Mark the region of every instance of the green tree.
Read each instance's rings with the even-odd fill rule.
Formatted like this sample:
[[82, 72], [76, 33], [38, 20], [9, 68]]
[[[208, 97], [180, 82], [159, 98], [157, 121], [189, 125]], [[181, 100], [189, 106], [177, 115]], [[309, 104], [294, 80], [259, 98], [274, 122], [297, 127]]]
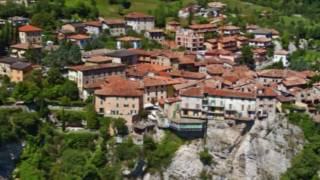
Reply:
[[48, 54], [44, 59], [44, 64], [49, 66], [54, 67], [63, 68], [68, 65], [73, 65], [80, 64], [82, 63], [81, 56], [80, 48], [77, 46], [70, 43], [72, 42], [62, 42], [58, 49], [55, 51]]
[[157, 27], [165, 27], [166, 23], [166, 13], [167, 15], [166, 9], [166, 5], [165, 7], [164, 3], [161, 3], [154, 11], [154, 13], [153, 13], [155, 17], [155, 23]]
[[85, 118], [87, 122], [87, 128], [92, 129], [97, 129], [99, 125], [98, 119], [98, 115], [95, 110], [93, 104], [92, 106], [91, 104], [86, 107], [86, 113]]
[[207, 0], [197, 0], [198, 5], [199, 5], [203, 7], [207, 7], [209, 1]]
[[251, 69], [255, 69], [255, 60], [253, 58], [253, 54], [251, 50], [251, 47], [249, 46], [243, 46], [241, 49], [241, 55], [240, 64], [244, 64], [248, 66]]
[[54, 67], [50, 68], [47, 74], [46, 80], [49, 84], [53, 85], [58, 84], [62, 84], [66, 81], [65, 80], [58, 68]]
[[57, 25], [57, 22], [54, 16], [53, 12], [40, 12], [38, 13], [37, 13], [32, 16], [31, 23], [36, 26], [38, 26], [48, 31], [52, 31], [56, 29]]
[[205, 165], [211, 165], [213, 161], [213, 158], [211, 154], [209, 153], [208, 149], [205, 149], [199, 153], [200, 158], [201, 162]]
[[126, 122], [125, 120], [121, 118], [118, 118], [113, 120], [114, 126], [117, 132], [117, 134], [121, 135], [125, 135], [128, 134], [128, 127], [126, 126]]

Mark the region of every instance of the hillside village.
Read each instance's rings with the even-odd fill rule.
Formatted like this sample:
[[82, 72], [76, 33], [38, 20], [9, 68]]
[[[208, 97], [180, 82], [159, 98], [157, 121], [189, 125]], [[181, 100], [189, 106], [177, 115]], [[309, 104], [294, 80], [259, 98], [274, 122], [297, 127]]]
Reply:
[[[130, 137], [136, 145], [143, 146], [147, 135], [154, 137], [161, 136], [168, 130], [184, 140], [193, 140], [198, 143], [204, 140], [210, 145], [212, 132], [220, 132], [222, 123], [225, 130], [242, 129], [236, 133], [249, 134], [257, 130], [256, 126], [280, 123], [275, 121], [286, 114], [295, 112], [308, 114], [316, 122], [320, 122], [319, 108], [320, 94], [319, 72], [311, 70], [295, 71], [290, 68], [290, 57], [295, 50], [281, 47], [282, 34], [273, 27], [261, 27], [255, 24], [246, 24], [245, 28], [227, 22], [228, 16], [226, 12], [229, 5], [215, 0], [204, 5], [193, 3], [184, 7], [177, 12], [178, 19], [166, 21], [163, 27], [158, 26], [154, 15], [141, 12], [131, 12], [124, 14], [122, 18], [97, 17], [83, 20], [64, 19], [59, 27], [48, 35], [48, 30], [35, 24], [31, 19], [21, 16], [10, 17], [0, 20], [1, 27], [11, 26], [16, 35], [16, 40], [11, 41], [0, 59], [0, 75], [5, 86], [13, 91], [13, 98], [1, 97], [2, 106], [25, 106], [33, 111], [34, 106], [40, 107], [45, 100], [49, 110], [48, 115], [57, 127], [67, 131], [85, 131], [87, 123], [58, 122], [61, 115], [52, 110], [85, 109], [84, 105], [91, 105], [97, 116], [123, 120], [128, 131], [124, 134], [111, 125], [106, 128], [107, 133], [116, 138], [116, 143], [122, 143]], [[234, 140], [240, 151], [243, 147], [241, 139]], [[30, 78], [32, 83], [46, 82], [36, 88], [30, 85]], [[124, 170], [123, 175], [137, 177], [134, 172], [128, 173]], [[136, 163], [136, 171], [146, 161]], [[199, 17], [205, 19], [204, 23], [194, 21]], [[28, 7], [37, 2], [28, 0]], [[108, 47], [101, 46], [101, 42], [108, 42]], [[217, 154], [211, 152], [212, 156], [218, 160]], [[276, 172], [273, 177], [279, 176], [282, 172]], [[43, 95], [39, 98], [36, 92]], [[95, 129], [96, 125], [88, 129]], [[35, 93], [29, 93], [37, 89]]]

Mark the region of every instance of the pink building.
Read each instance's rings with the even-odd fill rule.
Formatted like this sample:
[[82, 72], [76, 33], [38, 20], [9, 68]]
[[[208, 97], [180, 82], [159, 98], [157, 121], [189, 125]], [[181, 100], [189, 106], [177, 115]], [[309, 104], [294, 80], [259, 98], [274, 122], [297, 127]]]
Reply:
[[204, 35], [201, 33], [197, 33], [194, 31], [190, 29], [186, 29], [180, 28], [176, 33], [176, 44], [180, 47], [184, 47], [187, 49], [185, 50], [193, 51], [204, 50]]

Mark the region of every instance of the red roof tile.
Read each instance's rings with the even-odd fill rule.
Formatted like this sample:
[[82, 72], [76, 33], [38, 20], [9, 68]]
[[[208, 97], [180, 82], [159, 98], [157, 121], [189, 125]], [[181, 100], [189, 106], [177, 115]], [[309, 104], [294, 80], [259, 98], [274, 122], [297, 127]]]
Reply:
[[19, 27], [19, 32], [41, 32], [42, 30], [43, 29], [30, 25], [27, 25]]
[[217, 89], [213, 88], [205, 87], [204, 92], [210, 95], [215, 96], [221, 97], [234, 98], [251, 99], [255, 99], [255, 94], [251, 93], [246, 93], [233, 90], [221, 89]]
[[102, 27], [102, 23], [99, 21], [87, 21], [89, 22], [84, 23], [88, 26], [101, 27]]
[[180, 95], [182, 96], [191, 97], [202, 97], [203, 95], [203, 91], [201, 87], [192, 87], [181, 91]]
[[140, 89], [140, 84], [138, 81], [128, 80], [120, 76], [110, 76], [106, 78], [105, 82], [106, 82], [102, 87], [101, 89], [95, 91], [96, 96], [97, 95], [108, 96], [113, 96], [118, 97], [116, 96], [123, 97], [140, 97], [144, 94], [143, 93]]
[[199, 80], [201, 79], [205, 79], [206, 75], [202, 73], [196, 72], [185, 71], [179, 70], [175, 70], [171, 72], [166, 73], [170, 76], [173, 77], [179, 77], [187, 79], [195, 79]]
[[77, 35], [72, 35], [67, 37], [68, 39], [81, 40], [90, 39], [90, 36], [89, 36], [82, 34], [75, 34]]

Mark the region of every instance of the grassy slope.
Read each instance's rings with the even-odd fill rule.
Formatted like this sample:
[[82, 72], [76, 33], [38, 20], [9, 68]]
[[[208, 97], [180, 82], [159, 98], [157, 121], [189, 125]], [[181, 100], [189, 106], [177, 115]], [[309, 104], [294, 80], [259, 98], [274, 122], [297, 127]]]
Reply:
[[[138, 12], [150, 13], [150, 12], [158, 7], [161, 2], [161, 0], [131, 0], [132, 4], [130, 8], [130, 9], [124, 11], [124, 13], [137, 11]], [[117, 5], [110, 5], [107, 0], [96, 0], [99, 11], [101, 15], [102, 16], [106, 18], [117, 18], [121, 17], [118, 13], [119, 6]], [[89, 3], [91, 1], [87, 0], [66, 0], [66, 5], [68, 6], [72, 6], [80, 1], [87, 2]], [[184, 0], [183, 2], [185, 6], [186, 5], [189, 3], [194, 2], [194, 0]]]

